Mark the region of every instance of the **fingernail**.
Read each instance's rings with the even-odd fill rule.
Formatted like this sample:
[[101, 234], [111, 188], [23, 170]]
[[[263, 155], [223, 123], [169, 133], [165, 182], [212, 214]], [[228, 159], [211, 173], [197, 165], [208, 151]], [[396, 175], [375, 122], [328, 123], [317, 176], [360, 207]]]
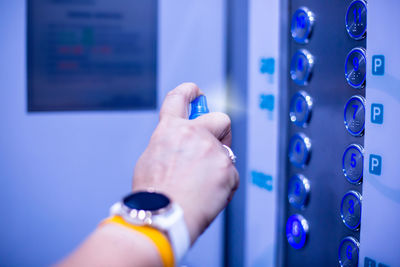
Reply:
[[202, 95], [199, 96], [191, 102], [191, 113], [189, 117], [189, 120], [192, 120], [204, 114], [205, 114], [209, 113], [209, 109], [208, 109], [206, 96]]

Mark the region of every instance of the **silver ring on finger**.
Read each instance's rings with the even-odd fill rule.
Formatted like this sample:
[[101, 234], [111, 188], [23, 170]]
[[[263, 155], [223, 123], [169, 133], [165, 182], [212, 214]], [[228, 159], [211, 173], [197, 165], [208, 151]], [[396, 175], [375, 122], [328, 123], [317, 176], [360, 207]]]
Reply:
[[222, 146], [226, 149], [228, 157], [231, 159], [232, 163], [235, 163], [236, 162], [236, 158], [237, 158], [235, 154], [233, 152], [231, 148], [225, 145]]

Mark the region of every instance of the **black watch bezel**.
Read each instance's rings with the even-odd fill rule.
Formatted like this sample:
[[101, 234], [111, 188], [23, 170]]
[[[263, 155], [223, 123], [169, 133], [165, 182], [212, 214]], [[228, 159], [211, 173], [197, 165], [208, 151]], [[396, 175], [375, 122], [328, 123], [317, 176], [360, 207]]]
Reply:
[[171, 205], [171, 201], [168, 197], [163, 194], [155, 192], [143, 191], [135, 192], [130, 194], [123, 198], [122, 202], [124, 206], [130, 210], [141, 210], [148, 211], [154, 213], [167, 209]]

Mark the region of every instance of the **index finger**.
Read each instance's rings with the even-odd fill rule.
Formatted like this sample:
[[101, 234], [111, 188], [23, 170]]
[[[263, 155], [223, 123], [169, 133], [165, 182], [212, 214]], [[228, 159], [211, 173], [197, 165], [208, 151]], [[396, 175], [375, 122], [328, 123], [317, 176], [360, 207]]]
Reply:
[[206, 129], [218, 139], [223, 144], [229, 146], [231, 145], [232, 134], [231, 129], [231, 121], [228, 115], [224, 113], [218, 112], [214, 112], [206, 114], [199, 117], [192, 121], [192, 122]]
[[183, 83], [168, 93], [162, 105], [160, 112], [160, 119], [166, 116], [169, 116], [183, 118], [188, 118], [188, 111], [190, 102], [194, 100], [198, 96], [202, 93], [201, 92], [197, 85], [193, 83]]

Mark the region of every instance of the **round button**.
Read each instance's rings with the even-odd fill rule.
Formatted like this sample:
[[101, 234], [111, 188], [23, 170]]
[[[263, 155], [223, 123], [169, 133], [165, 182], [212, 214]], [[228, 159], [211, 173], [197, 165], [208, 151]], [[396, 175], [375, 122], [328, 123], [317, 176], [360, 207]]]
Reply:
[[298, 133], [293, 136], [290, 140], [289, 145], [289, 159], [291, 163], [295, 166], [299, 168], [302, 168], [308, 163], [311, 151], [311, 142], [309, 138], [303, 134], [302, 133]]
[[291, 26], [291, 32], [293, 39], [297, 42], [301, 44], [305, 44], [308, 43], [310, 35], [311, 36], [313, 25], [315, 20], [315, 16], [314, 15], [308, 8], [304, 7], [300, 7], [300, 8], [296, 10], [292, 17]]
[[363, 88], [365, 84], [366, 76], [366, 53], [364, 48], [359, 47], [351, 50], [347, 56], [345, 64], [345, 76], [348, 83], [353, 87], [357, 89]]
[[363, 135], [364, 131], [365, 121], [365, 103], [366, 103], [365, 99], [361, 96], [352, 96], [347, 102], [345, 106], [344, 113], [344, 123], [346, 128], [351, 135], [355, 136], [359, 136]]
[[360, 40], [366, 36], [367, 18], [367, 6], [365, 1], [361, 0], [354, 0], [349, 6], [347, 10], [345, 21], [347, 31], [350, 36], [351, 37], [356, 40]]
[[292, 97], [290, 105], [290, 120], [296, 125], [300, 127], [306, 127], [308, 122], [309, 122], [311, 115], [312, 106], [313, 104], [312, 99], [306, 92], [302, 91], [298, 92]]
[[310, 190], [310, 184], [307, 178], [300, 174], [296, 174], [290, 178], [288, 186], [288, 199], [290, 204], [294, 207], [298, 209], [300, 209], [304, 208], [307, 203]]
[[359, 242], [354, 238], [349, 236], [349, 237], [344, 238], [339, 245], [338, 258], [340, 266], [345, 267], [354, 267], [358, 266], [359, 248]]
[[314, 59], [312, 55], [306, 50], [305, 49], [301, 49], [296, 52], [292, 58], [291, 63], [290, 70], [290, 74], [293, 81], [297, 84], [303, 86], [307, 84], [311, 76], [312, 70], [314, 63]]
[[341, 217], [343, 221], [343, 222], [349, 229], [353, 230], [357, 230], [360, 226], [361, 212], [362, 205], [361, 204], [361, 196], [358, 192], [354, 191], [348, 191], [342, 199], [340, 211], [341, 211]]
[[363, 170], [364, 150], [361, 146], [356, 144], [351, 144], [353, 145], [348, 146], [344, 153], [342, 160], [342, 166], [344, 174], [347, 179], [350, 183], [356, 184], [360, 182], [363, 176]]
[[309, 227], [307, 222], [304, 218], [304, 217], [298, 214], [293, 214], [295, 215], [290, 216], [287, 222], [286, 227], [286, 233], [287, 239], [289, 243], [293, 248], [298, 249], [302, 248], [305, 244], [308, 232]]

